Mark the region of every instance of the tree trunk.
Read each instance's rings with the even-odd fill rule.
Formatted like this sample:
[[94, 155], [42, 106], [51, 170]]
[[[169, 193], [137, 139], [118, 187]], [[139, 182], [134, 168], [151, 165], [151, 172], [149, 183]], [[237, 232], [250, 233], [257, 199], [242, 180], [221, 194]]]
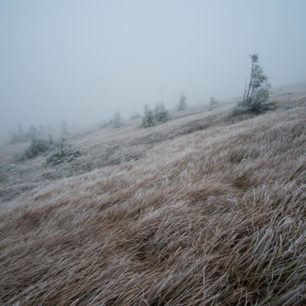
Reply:
[[252, 86], [252, 82], [254, 71], [254, 63], [252, 63], [251, 73], [250, 80], [248, 88], [248, 90], [246, 98], [249, 98], [250, 94], [250, 91]]

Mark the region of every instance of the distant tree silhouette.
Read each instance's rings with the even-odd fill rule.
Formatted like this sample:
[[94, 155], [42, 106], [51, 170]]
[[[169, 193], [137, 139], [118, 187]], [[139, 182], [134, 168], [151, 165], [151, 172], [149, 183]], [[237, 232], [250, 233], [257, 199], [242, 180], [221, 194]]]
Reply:
[[134, 120], [140, 118], [141, 117], [139, 113], [135, 112], [134, 112], [130, 118], [130, 120]]
[[119, 112], [117, 110], [113, 116], [113, 118], [111, 120], [111, 126], [114, 128], [118, 128], [122, 126], [123, 125], [121, 116]]
[[213, 97], [211, 97], [210, 100], [209, 106], [209, 110], [211, 110], [215, 109], [218, 103], [216, 99]]
[[36, 128], [32, 125], [31, 124], [28, 134], [31, 141], [32, 141], [37, 138], [37, 134], [38, 134], [37, 128]]
[[147, 104], [145, 107], [144, 112], [144, 116], [142, 122], [142, 127], [149, 127], [166, 122], [166, 121], [170, 120], [170, 116], [168, 111], [165, 107], [163, 103], [159, 103], [154, 109], [155, 110], [151, 110]]
[[62, 120], [62, 132], [61, 130], [62, 136], [67, 136], [68, 134], [68, 126], [65, 120]]
[[177, 108], [178, 111], [182, 111], [186, 109], [187, 107], [186, 99], [187, 101], [185, 94], [182, 92], [180, 96], [179, 101]]
[[156, 106], [154, 110], [154, 118], [157, 124], [158, 123], [163, 123], [169, 120], [170, 118], [169, 112], [168, 111], [165, 107], [163, 103], [162, 102]]
[[145, 105], [144, 112], [144, 116], [142, 122], [142, 127], [151, 127], [155, 125], [154, 113], [153, 112], [149, 107], [148, 105]]

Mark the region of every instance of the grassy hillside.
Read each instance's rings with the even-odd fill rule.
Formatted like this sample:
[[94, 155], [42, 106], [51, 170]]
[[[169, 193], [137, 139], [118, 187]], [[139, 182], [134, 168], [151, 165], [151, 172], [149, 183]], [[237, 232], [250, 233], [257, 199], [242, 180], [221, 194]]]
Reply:
[[305, 300], [306, 229], [305, 225], [306, 175], [306, 95], [302, 92], [273, 96], [278, 109], [256, 117], [247, 116], [233, 119], [227, 116], [233, 104], [229, 101], [210, 113], [203, 107], [191, 109], [167, 123], [149, 129], [139, 129], [139, 121], [129, 121], [120, 129], [103, 129], [70, 139], [71, 143], [82, 150], [83, 155], [71, 163], [47, 168], [44, 156], [18, 164], [13, 159], [14, 155], [24, 150], [23, 146], [1, 146], [0, 263], [0, 304], [42, 305], [204, 305], [301, 305]]

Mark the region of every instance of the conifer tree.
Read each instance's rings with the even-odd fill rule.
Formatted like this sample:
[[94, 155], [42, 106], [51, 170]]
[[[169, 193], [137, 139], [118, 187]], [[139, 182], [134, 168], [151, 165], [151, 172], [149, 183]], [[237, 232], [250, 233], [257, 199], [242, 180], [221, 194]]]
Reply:
[[142, 122], [142, 127], [150, 127], [155, 125], [154, 114], [152, 110], [150, 109], [148, 105], [145, 105], [143, 121]]
[[182, 111], [186, 109], [187, 108], [186, 97], [182, 91], [180, 98], [179, 97], [179, 101], [177, 109], [178, 111]]
[[216, 99], [213, 97], [211, 97], [210, 100], [209, 106], [209, 110], [212, 110], [216, 108], [214, 107], [216, 107], [218, 103]]
[[264, 112], [273, 108], [272, 104], [268, 102], [270, 85], [267, 83], [268, 77], [264, 73], [262, 68], [258, 62], [258, 54], [250, 54], [251, 62], [251, 66], [250, 79], [248, 85], [245, 89], [243, 100], [237, 104], [232, 113], [235, 115], [246, 113], [251, 113], [258, 114]]

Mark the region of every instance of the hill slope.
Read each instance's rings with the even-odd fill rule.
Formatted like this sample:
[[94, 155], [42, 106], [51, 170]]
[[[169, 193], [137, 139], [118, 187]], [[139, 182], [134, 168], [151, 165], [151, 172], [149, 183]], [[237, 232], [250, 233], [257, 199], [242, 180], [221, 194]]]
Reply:
[[232, 120], [227, 118], [230, 103], [212, 112], [188, 112], [186, 116], [150, 129], [138, 129], [138, 122], [131, 122], [117, 130], [101, 130], [72, 139], [73, 144], [83, 148], [85, 154], [72, 165], [53, 168], [43, 167], [43, 156], [15, 167], [11, 176], [3, 183], [0, 219], [0, 304], [88, 305], [152, 305], [253, 304], [297, 305], [302, 303], [305, 292], [305, 216], [306, 102], [305, 95], [290, 95], [291, 102], [297, 106], [289, 110], [284, 107], [288, 97], [284, 94], [274, 97], [279, 109], [260, 116]]

